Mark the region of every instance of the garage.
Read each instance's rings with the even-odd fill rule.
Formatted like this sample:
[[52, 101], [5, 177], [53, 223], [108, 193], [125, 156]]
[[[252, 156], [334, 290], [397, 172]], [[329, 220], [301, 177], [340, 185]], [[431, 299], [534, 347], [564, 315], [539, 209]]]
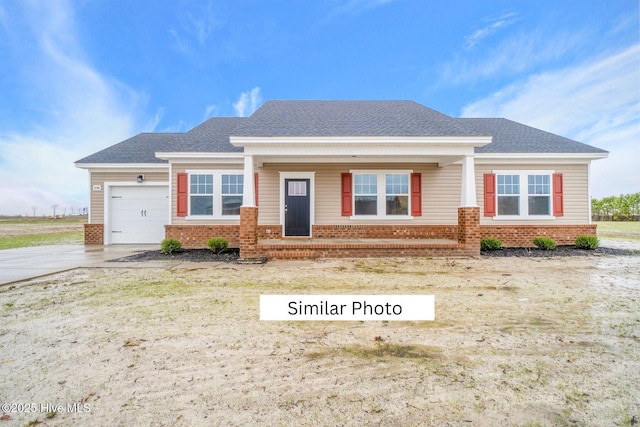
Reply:
[[169, 188], [165, 185], [159, 186], [140, 185], [136, 186], [114, 186], [110, 187], [109, 204], [109, 215], [110, 221], [108, 233], [109, 243], [114, 244], [159, 244], [165, 237], [164, 225], [169, 223]]

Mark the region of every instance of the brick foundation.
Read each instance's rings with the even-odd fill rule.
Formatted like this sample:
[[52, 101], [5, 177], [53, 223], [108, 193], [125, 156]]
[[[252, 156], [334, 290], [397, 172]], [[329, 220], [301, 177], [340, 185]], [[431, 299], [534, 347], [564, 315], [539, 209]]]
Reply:
[[377, 257], [426, 257], [430, 256], [443, 257], [451, 256], [455, 257], [476, 255], [476, 251], [459, 244], [370, 244], [364, 243], [342, 244], [316, 244], [312, 243], [303, 245], [297, 244], [266, 244], [257, 245], [261, 255], [271, 259], [302, 259], [325, 258], [354, 258]]
[[84, 245], [104, 245], [104, 224], [84, 224]]
[[313, 238], [334, 238], [355, 239], [359, 238], [392, 239], [442, 239], [457, 240], [458, 225], [390, 225], [386, 224], [364, 225], [359, 225], [313, 225]]
[[279, 223], [274, 225], [258, 225], [257, 230], [258, 236], [256, 237], [260, 240], [265, 239], [282, 239], [282, 227]]
[[[242, 258], [265, 257], [273, 259], [338, 258], [376, 257], [478, 256], [481, 238], [496, 237], [502, 240], [505, 247], [533, 247], [533, 237], [544, 236], [553, 238], [558, 245], [572, 245], [578, 235], [596, 235], [596, 225], [479, 225], [479, 208], [458, 208], [459, 225], [389, 225], [385, 224], [351, 225], [313, 225], [313, 239], [447, 239], [458, 243], [444, 244], [407, 244], [352, 243], [344, 244], [310, 243], [302, 245], [298, 243], [268, 243], [268, 239], [282, 239], [282, 226], [278, 224], [270, 225], [257, 225], [257, 208], [241, 208], [241, 223], [244, 228], [241, 232], [241, 225], [165, 225], [166, 236], [180, 240], [185, 248], [205, 248], [208, 238], [221, 236], [230, 240], [230, 247], [240, 247]], [[85, 244], [102, 244], [103, 224], [85, 224]]]
[[190, 249], [207, 248], [207, 241], [214, 237], [223, 237], [229, 240], [229, 248], [240, 248], [240, 225], [165, 225], [165, 238], [174, 238], [178, 240], [182, 243], [182, 247], [186, 249]]
[[583, 225], [484, 225], [480, 226], [480, 234], [481, 238], [494, 237], [500, 239], [505, 247], [534, 247], [532, 240], [536, 237], [549, 237], [555, 240], [557, 245], [574, 245], [576, 236], [583, 235], [596, 235], [596, 224], [585, 224]]

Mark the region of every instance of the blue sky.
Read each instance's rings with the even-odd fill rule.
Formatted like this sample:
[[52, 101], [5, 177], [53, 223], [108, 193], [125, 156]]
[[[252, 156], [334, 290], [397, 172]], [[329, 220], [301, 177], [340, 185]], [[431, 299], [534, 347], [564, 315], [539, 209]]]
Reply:
[[235, 0], [231, 1], [93, 0], [64, 1], [0, 0], [0, 214], [28, 214], [49, 215], [55, 203], [59, 212], [88, 206], [88, 172], [74, 168], [73, 161], [141, 132], [184, 132], [211, 116], [247, 116], [268, 99], [411, 99], [455, 117], [505, 117], [612, 151], [609, 159], [593, 162], [591, 192], [596, 197], [640, 191], [640, 20], [637, 0], [572, 1], [333, 0]]

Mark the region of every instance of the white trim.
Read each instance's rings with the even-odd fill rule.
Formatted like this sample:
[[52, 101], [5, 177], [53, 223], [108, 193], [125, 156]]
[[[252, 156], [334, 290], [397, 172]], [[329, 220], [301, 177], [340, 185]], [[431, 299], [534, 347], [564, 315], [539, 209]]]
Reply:
[[460, 207], [478, 207], [476, 196], [476, 186], [474, 162], [474, 156], [464, 156], [462, 162], [462, 170], [461, 179], [462, 183], [461, 190], [461, 203]]
[[141, 170], [149, 170], [156, 171], [159, 169], [168, 169], [169, 167], [168, 163], [77, 163], [74, 165], [78, 168], [91, 170], [92, 169], [97, 169], [103, 172], [112, 172], [129, 171], [132, 169]]
[[243, 171], [244, 178], [243, 195], [242, 207], [256, 207], [255, 196], [254, 173], [254, 161], [253, 156], [244, 156], [243, 162], [244, 166]]
[[[493, 170], [492, 173], [496, 175], [496, 215], [491, 219], [495, 221], [515, 221], [519, 220], [528, 221], [534, 221], [555, 220], [556, 218], [552, 213], [554, 212], [553, 205], [553, 174], [556, 172], [552, 170]], [[521, 177], [520, 182], [519, 205], [520, 215], [499, 215], [497, 207], [499, 195], [497, 191], [498, 179], [498, 175], [517, 175]], [[548, 215], [528, 215], [528, 175], [548, 175], [550, 188], [549, 201], [549, 209], [551, 213]], [[526, 177], [523, 181], [522, 177]]]
[[[171, 164], [169, 162], [169, 201], [168, 199], [169, 207], [169, 225], [172, 225], [173, 212], [172, 211], [173, 204], [172, 203], [174, 199], [173, 192], [173, 168]], [[177, 196], [176, 198], [176, 207], [177, 205]], [[166, 235], [166, 230], [165, 232], [165, 237]]]
[[[240, 215], [222, 215], [222, 175], [238, 175], [243, 176], [243, 171], [239, 169], [221, 170], [223, 169], [186, 169], [185, 171], [188, 180], [187, 185], [187, 216], [183, 218], [187, 221], [199, 220], [197, 221], [208, 220], [224, 220], [237, 221], [240, 219]], [[191, 203], [190, 178], [192, 174], [197, 175], [213, 175], [213, 193], [211, 196], [213, 199], [213, 215], [191, 215]], [[243, 181], [243, 192], [245, 187]]]
[[208, 162], [213, 161], [222, 164], [242, 164], [244, 154], [241, 152], [156, 152], [155, 155], [157, 158], [171, 162], [180, 163], [203, 163], [203, 159]]
[[87, 170], [89, 177], [89, 194], [87, 218], [87, 222], [92, 225], [92, 202], [91, 204], [92, 198], [92, 193], [93, 191], [92, 186], [93, 186], [92, 181], [92, 172], [89, 170]]
[[590, 185], [591, 177], [591, 162], [589, 162], [587, 166], [587, 192], [588, 214], [588, 224], [591, 225], [592, 223], [592, 197]]
[[546, 164], [584, 164], [594, 160], [608, 158], [608, 153], [475, 153], [475, 164], [531, 164], [540, 161]]
[[[414, 217], [410, 215], [412, 211], [411, 202], [411, 179], [412, 169], [402, 169], [398, 170], [390, 169], [381, 170], [355, 169], [348, 170], [352, 175], [352, 211], [354, 214], [350, 216], [350, 220], [412, 220]], [[378, 179], [377, 185], [378, 189], [377, 198], [378, 196], [378, 202], [382, 199], [382, 203], [377, 203], [377, 215], [355, 215], [355, 175], [363, 175], [368, 174], [376, 175]], [[407, 175], [408, 179], [408, 215], [387, 215], [383, 213], [386, 211], [386, 182], [384, 178], [386, 174], [403, 175]]]
[[245, 155], [272, 157], [315, 157], [326, 158], [329, 152], [331, 157], [376, 157], [378, 162], [382, 156], [384, 162], [396, 162], [395, 157], [411, 157], [415, 158], [419, 156], [432, 157], [474, 155], [474, 146], [461, 144], [454, 145], [438, 144], [374, 144], [352, 145], [329, 144], [325, 145], [279, 145], [258, 145], [245, 147]]
[[[136, 181], [105, 181], [103, 184], [104, 195], [103, 206], [104, 211], [103, 228], [103, 245], [111, 245], [111, 235], [109, 232], [111, 223], [110, 212], [110, 199], [112, 187], [169, 187], [170, 189], [170, 182], [146, 181], [139, 183]], [[171, 207], [169, 207], [168, 213], [167, 224], [171, 224]], [[171, 195], [169, 192], [169, 203], [171, 203]]]
[[482, 146], [489, 144], [492, 140], [493, 136], [376, 136], [322, 136], [318, 137], [300, 136], [278, 136], [274, 137], [230, 136], [230, 143], [235, 146], [246, 147], [260, 145], [367, 145], [417, 145], [432, 144]]
[[[279, 206], [280, 213], [279, 216], [282, 229], [282, 237], [293, 237], [291, 236], [286, 236], [285, 231], [285, 219], [284, 215], [285, 195], [285, 179], [310, 179], [309, 189], [310, 193], [310, 207], [309, 211], [310, 217], [310, 228], [308, 237], [312, 237], [312, 232], [315, 221], [315, 172], [279, 172], [280, 189]], [[300, 237], [299, 235], [294, 237]]]

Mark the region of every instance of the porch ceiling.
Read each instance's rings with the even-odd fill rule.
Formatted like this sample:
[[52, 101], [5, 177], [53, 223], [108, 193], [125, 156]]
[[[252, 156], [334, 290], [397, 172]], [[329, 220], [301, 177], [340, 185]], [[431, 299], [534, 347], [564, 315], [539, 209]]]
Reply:
[[342, 164], [389, 163], [417, 163], [436, 164], [440, 167], [444, 167], [457, 162], [462, 162], [463, 155], [436, 156], [434, 155], [426, 156], [386, 155], [334, 155], [324, 154], [326, 155], [306, 156], [301, 155], [293, 156], [265, 155], [254, 156], [253, 159], [256, 165], [261, 167], [269, 163], [338, 163]]

